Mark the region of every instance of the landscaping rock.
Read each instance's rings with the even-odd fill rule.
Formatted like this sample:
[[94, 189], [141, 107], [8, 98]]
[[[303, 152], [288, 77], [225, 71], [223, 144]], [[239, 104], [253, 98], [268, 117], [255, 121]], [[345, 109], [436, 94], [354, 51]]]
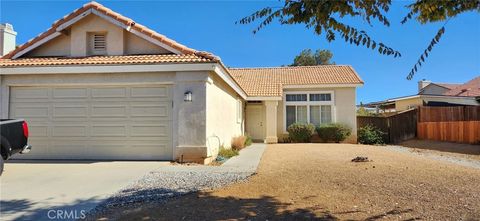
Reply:
[[370, 162], [370, 160], [368, 160], [368, 157], [364, 157], [358, 156], [354, 158], [350, 161], [353, 162]]

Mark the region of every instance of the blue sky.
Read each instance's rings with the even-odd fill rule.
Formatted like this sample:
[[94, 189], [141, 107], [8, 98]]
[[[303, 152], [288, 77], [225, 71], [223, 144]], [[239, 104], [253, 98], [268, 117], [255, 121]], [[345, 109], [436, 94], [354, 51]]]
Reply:
[[[291, 64], [295, 56], [303, 49], [330, 49], [334, 54], [333, 60], [338, 64], [348, 64], [353, 66], [365, 82], [365, 86], [358, 88], [357, 103], [381, 100], [388, 98], [414, 94], [417, 90], [417, 81], [424, 78], [436, 82], [462, 83], [480, 75], [480, 15], [476, 13], [467, 13], [450, 20], [446, 27], [446, 33], [413, 80], [409, 81], [405, 78], [411, 67], [444, 22], [425, 25], [421, 25], [413, 20], [404, 25], [399, 23], [407, 11], [404, 7], [408, 2], [404, 1], [395, 1], [387, 15], [391, 23], [391, 27], [385, 27], [378, 23], [371, 26], [355, 21], [348, 22], [367, 31], [373, 39], [379, 40], [403, 53], [401, 58], [379, 55], [376, 51], [350, 45], [340, 40], [329, 43], [322, 36], [318, 36], [302, 25], [284, 26], [274, 23], [254, 35], [251, 31], [257, 26], [234, 24], [237, 20], [265, 6], [279, 6], [279, 1], [125, 1], [98, 1], [104, 5], [183, 44], [195, 49], [208, 51], [220, 56], [226, 65], [232, 67], [265, 67]], [[49, 28], [52, 23], [88, 1], [9, 1], [1, 0], [0, 19], [2, 23], [10, 22], [18, 33], [17, 44], [23, 43]]]

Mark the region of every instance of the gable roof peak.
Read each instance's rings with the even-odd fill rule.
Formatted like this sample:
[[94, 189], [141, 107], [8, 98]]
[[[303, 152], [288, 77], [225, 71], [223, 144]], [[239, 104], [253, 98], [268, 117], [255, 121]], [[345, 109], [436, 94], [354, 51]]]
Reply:
[[59, 35], [59, 32], [63, 29], [71, 25], [91, 13], [98, 15], [98, 16], [114, 20], [116, 24], [130, 32], [140, 37], [151, 41], [160, 46], [177, 54], [194, 54], [200, 56], [204, 56], [209, 59], [218, 60], [220, 59], [213, 54], [206, 52], [201, 52], [181, 44], [140, 24], [136, 23], [135, 21], [112, 10], [95, 1], [92, 1], [85, 4], [81, 7], [66, 15], [62, 18], [54, 22], [48, 30], [31, 39], [11, 52], [3, 56], [2, 59], [15, 59], [43, 44], [50, 40], [49, 38], [52, 38]]

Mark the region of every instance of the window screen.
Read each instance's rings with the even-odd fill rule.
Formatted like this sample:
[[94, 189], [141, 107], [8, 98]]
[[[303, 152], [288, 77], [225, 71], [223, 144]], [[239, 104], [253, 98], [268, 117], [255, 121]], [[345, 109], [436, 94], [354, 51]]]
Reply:
[[331, 101], [331, 94], [310, 94], [310, 101]]
[[307, 101], [307, 95], [305, 94], [287, 94], [286, 97], [286, 101]]

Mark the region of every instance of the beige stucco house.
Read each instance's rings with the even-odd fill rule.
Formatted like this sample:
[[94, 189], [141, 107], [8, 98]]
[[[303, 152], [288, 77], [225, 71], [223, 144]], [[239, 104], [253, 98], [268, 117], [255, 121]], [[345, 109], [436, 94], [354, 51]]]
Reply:
[[227, 68], [219, 58], [210, 53], [197, 51], [180, 44], [97, 3], [91, 2], [55, 22], [50, 29], [5, 55], [0, 59], [0, 118], [25, 118], [30, 126], [30, 142], [34, 147], [30, 153], [21, 157], [33, 159], [175, 160], [207, 162], [216, 156], [219, 146], [229, 147], [232, 137], [249, 134], [255, 139], [269, 143], [277, 143], [286, 133], [286, 127], [293, 122], [310, 122], [316, 124], [341, 121], [354, 129], [349, 141], [356, 142], [355, 100], [356, 88], [364, 83], [351, 67], [338, 65], [307, 67], [247, 68]]
[[418, 94], [388, 99], [384, 101], [375, 102], [364, 104], [365, 107], [376, 108], [377, 112], [382, 111], [387, 113], [390, 112], [399, 112], [422, 106], [480, 106], [480, 75], [463, 84], [453, 83], [438, 83], [429, 81], [424, 79], [418, 82]]

